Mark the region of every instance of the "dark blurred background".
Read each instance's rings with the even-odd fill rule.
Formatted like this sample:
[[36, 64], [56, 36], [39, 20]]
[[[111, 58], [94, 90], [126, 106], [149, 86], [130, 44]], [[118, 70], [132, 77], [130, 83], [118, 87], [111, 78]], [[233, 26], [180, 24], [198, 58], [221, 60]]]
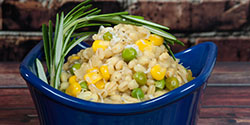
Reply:
[[[143, 16], [148, 20], [170, 27], [173, 34], [187, 45], [184, 47], [177, 45], [173, 47], [174, 52], [178, 52], [199, 43], [206, 41], [212, 41], [217, 44], [219, 50], [218, 53], [218, 61], [250, 61], [250, 17], [249, 8], [250, 0], [94, 0], [94, 6], [102, 9], [102, 13], [116, 12], [121, 11], [129, 11], [131, 14]], [[48, 22], [50, 19], [54, 21], [56, 13], [63, 11], [67, 12], [69, 10], [82, 1], [83, 0], [0, 0], [0, 54], [1, 56], [0, 61], [16, 61], [20, 62], [29, 51], [33, 47], [42, 39], [41, 25]]]

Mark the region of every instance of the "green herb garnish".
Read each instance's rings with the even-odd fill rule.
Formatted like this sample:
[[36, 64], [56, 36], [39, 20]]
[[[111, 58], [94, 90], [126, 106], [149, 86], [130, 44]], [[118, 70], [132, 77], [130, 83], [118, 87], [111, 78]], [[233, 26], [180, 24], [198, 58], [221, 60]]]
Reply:
[[43, 39], [45, 57], [47, 69], [48, 69], [49, 76], [47, 79], [46, 74], [38, 58], [36, 61], [36, 64], [39, 78], [48, 83], [54, 88], [58, 89], [60, 85], [60, 76], [65, 57], [73, 47], [74, 47], [82, 41], [97, 32], [87, 32], [77, 33], [73, 34], [75, 30], [86, 27], [97, 26], [110, 26], [113, 24], [117, 24], [121, 23], [126, 24], [131, 24], [145, 27], [153, 33], [163, 37], [165, 39], [164, 44], [172, 56], [175, 61], [175, 58], [173, 54], [168, 45], [168, 44], [172, 44], [176, 43], [181, 45], [185, 45], [181, 41], [177, 40], [174, 36], [165, 31], [170, 29], [169, 28], [159, 24], [144, 20], [144, 18], [140, 16], [128, 15], [128, 12], [121, 12], [106, 14], [98, 14], [102, 11], [98, 8], [90, 9], [93, 5], [85, 5], [92, 0], [87, 0], [77, 5], [75, 8], [73, 8], [65, 17], [63, 12], [59, 15], [58, 13], [56, 16], [56, 21], [55, 25], [54, 38], [53, 35], [53, 29], [51, 20], [48, 26], [45, 24], [42, 25]]

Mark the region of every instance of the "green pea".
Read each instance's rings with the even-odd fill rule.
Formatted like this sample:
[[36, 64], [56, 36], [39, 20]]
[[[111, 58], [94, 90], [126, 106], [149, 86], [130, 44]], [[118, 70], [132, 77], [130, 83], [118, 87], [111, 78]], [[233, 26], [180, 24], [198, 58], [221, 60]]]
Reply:
[[74, 74], [74, 71], [80, 68], [81, 66], [81, 64], [77, 63], [76, 63], [73, 65], [72, 66], [70, 70], [71, 74]]
[[103, 39], [106, 41], [110, 41], [112, 38], [112, 34], [109, 32], [107, 32], [103, 35]]
[[188, 74], [187, 75], [187, 80], [190, 81], [194, 79], [194, 77], [192, 77], [192, 71], [191, 70], [187, 70]]
[[86, 89], [87, 91], [88, 88], [87, 83], [88, 82], [84, 81], [80, 83], [80, 85], [82, 89]]
[[139, 85], [143, 85], [147, 83], [147, 78], [145, 73], [141, 72], [136, 72], [133, 76], [133, 77]]
[[156, 81], [155, 82], [155, 87], [161, 89], [161, 90], [164, 89], [166, 83], [165, 79], [160, 80]]
[[127, 48], [123, 50], [122, 55], [122, 59], [123, 57], [124, 61], [128, 62], [134, 59], [135, 57], [136, 59], [137, 53], [135, 49], [131, 47], [132, 48]]
[[166, 89], [167, 87], [170, 91], [179, 87], [179, 82], [177, 78], [175, 77], [170, 77], [166, 79]]
[[144, 94], [142, 90], [140, 89], [142, 88], [137, 88], [133, 89], [133, 90], [131, 94], [132, 97], [139, 99], [143, 99], [144, 98]]

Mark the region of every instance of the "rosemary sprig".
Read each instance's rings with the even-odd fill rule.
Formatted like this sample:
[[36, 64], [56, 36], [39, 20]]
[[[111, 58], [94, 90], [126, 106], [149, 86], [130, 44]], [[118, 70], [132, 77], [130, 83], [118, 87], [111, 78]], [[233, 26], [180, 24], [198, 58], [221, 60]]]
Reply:
[[46, 83], [48, 83], [47, 78], [44, 71], [43, 72], [43, 67], [40, 61], [38, 60], [40, 59], [36, 59], [37, 70], [38, 72], [38, 77]]
[[98, 26], [104, 25], [105, 26], [110, 26], [113, 24], [118, 24], [120, 23], [136, 25], [145, 27], [153, 33], [162, 36], [165, 40], [164, 44], [175, 61], [173, 53], [167, 44], [173, 44], [178, 43], [176, 44], [185, 45], [181, 41], [177, 40], [174, 36], [165, 31], [170, 29], [169, 28], [159, 24], [144, 20], [144, 17], [132, 15], [128, 15], [128, 12], [119, 12], [115, 13], [103, 14], [97, 15], [102, 11], [98, 8], [90, 9], [93, 5], [85, 5], [92, 0], [86, 0], [79, 4], [74, 8], [65, 16], [63, 12], [59, 15], [58, 13], [56, 16], [56, 21], [55, 25], [54, 38], [53, 35], [53, 29], [51, 20], [48, 26], [44, 23], [42, 26], [44, 49], [45, 58], [49, 76], [47, 77], [42, 65], [38, 58], [36, 60], [36, 64], [38, 73], [38, 77], [42, 79], [44, 82], [49, 83], [53, 87], [57, 89], [60, 85], [60, 76], [65, 57], [71, 49], [84, 40], [96, 32], [90, 32], [74, 33], [75, 30], [85, 27]]

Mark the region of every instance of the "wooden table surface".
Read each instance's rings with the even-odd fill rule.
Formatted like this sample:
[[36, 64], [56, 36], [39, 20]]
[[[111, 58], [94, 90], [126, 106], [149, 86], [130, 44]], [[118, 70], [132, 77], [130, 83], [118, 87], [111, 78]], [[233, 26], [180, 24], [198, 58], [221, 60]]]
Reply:
[[[250, 62], [217, 62], [217, 63], [209, 80], [208, 81], [208, 85], [201, 103], [200, 115], [198, 121], [198, 125], [250, 125]], [[21, 77], [19, 73], [19, 63], [13, 62], [0, 62], [0, 124], [16, 124], [20, 125], [25, 124], [39, 124], [39, 122], [35, 108], [25, 82]]]

